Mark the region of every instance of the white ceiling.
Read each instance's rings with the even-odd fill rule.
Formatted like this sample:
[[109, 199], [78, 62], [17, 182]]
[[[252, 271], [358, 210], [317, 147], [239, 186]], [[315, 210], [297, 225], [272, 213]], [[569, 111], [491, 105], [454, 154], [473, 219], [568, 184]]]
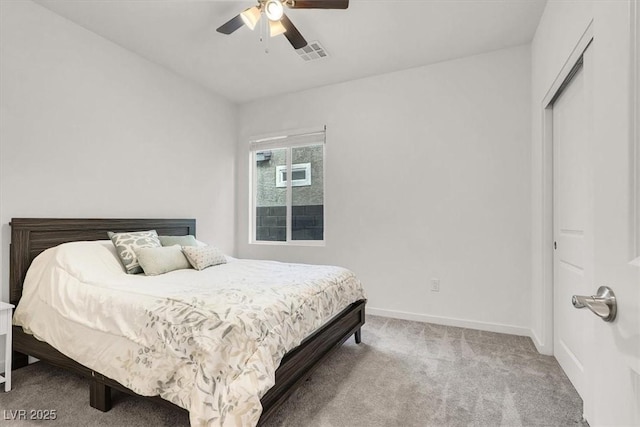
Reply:
[[531, 42], [547, 0], [351, 0], [348, 10], [287, 10], [287, 14], [308, 41], [319, 40], [331, 57], [307, 63], [299, 57], [283, 35], [269, 40], [269, 54], [265, 53], [265, 44], [260, 42], [258, 29], [252, 32], [246, 26], [228, 36], [217, 33], [216, 28], [246, 8], [255, 5], [256, 1], [170, 0], [36, 0], [39, 4], [132, 51], [212, 90], [235, 102], [240, 103], [267, 96], [295, 91], [420, 66]]

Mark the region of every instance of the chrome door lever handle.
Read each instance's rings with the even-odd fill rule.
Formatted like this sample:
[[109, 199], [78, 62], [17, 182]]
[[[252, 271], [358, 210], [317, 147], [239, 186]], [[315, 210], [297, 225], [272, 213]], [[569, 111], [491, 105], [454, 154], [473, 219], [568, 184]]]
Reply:
[[586, 307], [592, 311], [595, 314], [607, 322], [611, 322], [615, 319], [617, 312], [617, 305], [614, 292], [608, 286], [600, 286], [596, 295], [588, 296], [584, 296], [574, 295], [572, 298], [572, 303], [574, 307], [579, 309]]

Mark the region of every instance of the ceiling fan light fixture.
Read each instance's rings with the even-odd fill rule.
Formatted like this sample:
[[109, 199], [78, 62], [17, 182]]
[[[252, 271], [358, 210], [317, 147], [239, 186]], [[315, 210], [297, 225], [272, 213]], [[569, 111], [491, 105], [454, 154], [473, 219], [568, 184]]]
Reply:
[[[260, 39], [262, 41], [279, 34], [283, 34], [294, 49], [303, 49], [309, 44], [284, 11], [285, 6], [292, 9], [346, 9], [349, 5], [349, 0], [257, 0], [258, 5], [247, 9], [232, 18], [219, 27], [216, 31], [222, 34], [228, 35], [233, 33], [245, 25], [254, 30], [261, 18], [263, 12], [266, 16], [269, 24], [268, 28], [266, 20], [262, 20]], [[313, 54], [322, 57], [327, 57], [326, 53], [322, 54], [318, 52]]]
[[254, 30], [261, 16], [261, 12], [259, 6], [254, 6], [254, 7], [247, 9], [240, 14], [240, 16], [245, 25], [252, 30]]
[[272, 37], [283, 34], [286, 32], [286, 28], [284, 26], [281, 21], [269, 21], [269, 25], [270, 35]]
[[284, 13], [284, 8], [282, 2], [279, 0], [268, 0], [265, 4], [265, 13], [267, 17], [270, 21], [279, 21], [282, 17]]

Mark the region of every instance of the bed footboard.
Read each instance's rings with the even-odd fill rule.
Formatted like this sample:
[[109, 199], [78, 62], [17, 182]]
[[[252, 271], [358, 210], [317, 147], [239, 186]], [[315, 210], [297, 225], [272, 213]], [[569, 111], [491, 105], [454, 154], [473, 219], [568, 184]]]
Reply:
[[263, 410], [260, 420], [259, 425], [271, 415], [288, 397], [296, 388], [300, 386], [325, 359], [345, 342], [350, 336], [354, 335], [357, 343], [361, 337], [361, 328], [365, 321], [365, 310], [366, 300], [361, 300], [354, 303], [302, 342], [300, 346], [285, 355], [276, 371], [276, 383], [261, 399]]

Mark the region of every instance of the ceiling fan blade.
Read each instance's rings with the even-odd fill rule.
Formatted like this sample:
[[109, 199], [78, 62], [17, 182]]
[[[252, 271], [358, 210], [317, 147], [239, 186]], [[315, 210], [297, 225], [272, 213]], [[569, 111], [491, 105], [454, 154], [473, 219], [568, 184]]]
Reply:
[[295, 0], [293, 6], [290, 8], [297, 9], [310, 9], [308, 8], [317, 9], [347, 9], [349, 5], [349, 0]]
[[234, 32], [244, 25], [241, 15], [239, 14], [218, 28], [217, 27], [217, 32], [224, 34], [230, 34]]
[[295, 49], [299, 49], [306, 46], [308, 43], [295, 26], [287, 16], [283, 14], [281, 21], [286, 30], [284, 34], [294, 48]]

